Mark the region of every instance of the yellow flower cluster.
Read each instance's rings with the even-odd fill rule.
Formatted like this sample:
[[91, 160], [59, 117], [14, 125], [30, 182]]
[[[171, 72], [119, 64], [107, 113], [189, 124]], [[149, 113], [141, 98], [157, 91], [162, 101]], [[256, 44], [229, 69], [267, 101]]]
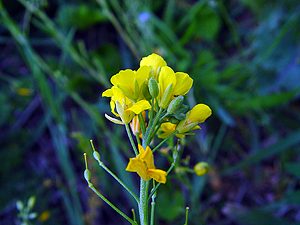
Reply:
[[[193, 83], [192, 79], [188, 74], [181, 72], [175, 72], [170, 68], [162, 57], [154, 53], [143, 58], [140, 63], [140, 68], [136, 71], [130, 69], [122, 70], [111, 78], [112, 88], [103, 92], [102, 96], [111, 98], [110, 104], [112, 113], [121, 119], [121, 120], [105, 115], [106, 118], [117, 124], [122, 124], [129, 123], [135, 115], [151, 108], [151, 102], [153, 97], [158, 103], [159, 107], [166, 109], [172, 100], [179, 96], [186, 95], [191, 88]], [[196, 125], [199, 123], [203, 123], [207, 117], [211, 116], [211, 110], [207, 105], [201, 104], [197, 104], [191, 111], [187, 113], [186, 119], [182, 121], [176, 126], [176, 124], [163, 126], [170, 128], [168, 131], [176, 129], [179, 133], [179, 135], [191, 130], [201, 128]], [[154, 82], [148, 82], [154, 80]]]
[[[184, 100], [184, 96], [188, 93], [192, 86], [193, 80], [187, 73], [179, 72], [175, 72], [170, 68], [162, 57], [154, 53], [143, 58], [140, 63], [140, 68], [136, 71], [130, 69], [122, 70], [111, 78], [112, 87], [103, 92], [102, 96], [111, 98], [110, 104], [112, 113], [121, 119], [115, 118], [105, 114], [106, 118], [115, 123], [128, 125], [131, 121], [132, 132], [137, 136], [141, 135], [141, 131], [140, 122], [136, 115], [141, 114], [144, 121], [144, 127], [147, 126], [145, 110], [152, 112], [148, 114], [156, 114], [160, 119], [160, 123], [154, 123], [153, 129], [146, 134], [151, 136], [153, 131], [157, 132], [159, 127], [158, 137], [162, 138], [166, 138], [175, 132], [177, 136], [181, 138], [188, 134], [189, 131], [199, 129], [198, 123], [203, 123], [212, 113], [210, 108], [204, 104], [198, 104], [191, 110], [186, 113], [186, 109], [181, 110], [180, 108]], [[148, 146], [144, 149], [139, 145], [139, 153], [136, 157], [131, 159], [126, 169], [127, 171], [136, 172], [145, 180], [149, 180], [152, 178], [161, 183], [165, 183], [166, 179], [166, 172], [155, 168], [153, 158], [152, 152]], [[172, 115], [175, 120], [171, 120]], [[153, 124], [147, 125], [152, 126]]]

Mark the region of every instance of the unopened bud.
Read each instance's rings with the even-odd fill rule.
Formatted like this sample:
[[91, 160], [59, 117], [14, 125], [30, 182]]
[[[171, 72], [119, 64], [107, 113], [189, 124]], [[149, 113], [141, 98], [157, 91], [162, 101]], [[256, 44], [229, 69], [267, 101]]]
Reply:
[[173, 99], [170, 103], [167, 110], [167, 113], [171, 114], [172, 113], [173, 113], [180, 107], [184, 100], [184, 96], [180, 95], [182, 96], [179, 96]]
[[170, 84], [166, 89], [162, 97], [161, 101], [159, 105], [161, 108], [166, 109], [169, 104], [170, 98], [171, 97], [173, 84]]
[[155, 98], [157, 97], [159, 93], [159, 89], [157, 81], [152, 77], [151, 77], [148, 83], [149, 91], [152, 97]]
[[208, 163], [204, 162], [200, 162], [196, 164], [194, 168], [195, 173], [199, 176], [203, 176], [204, 175], [208, 172], [209, 168], [209, 167]]
[[145, 99], [149, 101], [152, 97], [149, 91], [149, 90], [148, 86], [144, 83], [143, 84], [141, 87], [143, 95], [144, 95]]

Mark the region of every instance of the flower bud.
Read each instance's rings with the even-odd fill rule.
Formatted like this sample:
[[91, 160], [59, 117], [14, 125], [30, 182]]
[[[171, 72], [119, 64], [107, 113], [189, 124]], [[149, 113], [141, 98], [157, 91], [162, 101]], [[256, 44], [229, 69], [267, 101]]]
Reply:
[[159, 105], [161, 108], [166, 109], [169, 104], [170, 99], [171, 97], [173, 84], [170, 84], [166, 89], [163, 95]]
[[167, 113], [171, 114], [172, 113], [173, 113], [180, 107], [184, 100], [184, 96], [180, 95], [182, 96], [179, 96], [173, 99], [170, 103], [167, 109]]
[[194, 168], [195, 173], [199, 176], [203, 176], [204, 175], [208, 172], [209, 168], [209, 167], [208, 163], [204, 162], [200, 162], [196, 164]]
[[152, 97], [149, 91], [149, 90], [148, 86], [144, 83], [143, 84], [141, 87], [143, 95], [144, 95], [145, 99], [149, 101]]
[[157, 81], [152, 77], [151, 77], [148, 83], [149, 91], [152, 97], [155, 98], [157, 97], [159, 93], [159, 89]]

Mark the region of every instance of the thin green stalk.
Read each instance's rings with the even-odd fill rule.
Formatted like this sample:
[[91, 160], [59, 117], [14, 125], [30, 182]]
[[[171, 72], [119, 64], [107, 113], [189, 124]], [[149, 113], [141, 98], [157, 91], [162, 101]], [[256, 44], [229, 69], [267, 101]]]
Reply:
[[138, 117], [141, 129], [143, 137], [145, 136], [146, 126], [145, 125], [145, 121], [144, 121], [142, 113], [141, 113], [137, 115], [139, 116]]
[[136, 135], [136, 139], [138, 144], [141, 145], [141, 143], [140, 139], [138, 135]]
[[85, 166], [86, 168], [84, 172], [84, 177], [86, 180], [90, 189], [97, 195], [106, 203], [123, 217], [129, 222], [134, 225], [137, 225], [137, 223], [131, 219], [126, 215], [119, 209], [115, 206], [99, 192], [93, 185], [90, 181], [91, 175], [89, 170], [88, 167], [86, 153], [84, 153]]
[[146, 142], [145, 141], [145, 146], [143, 146], [144, 148], [150, 144], [151, 140], [151, 135], [155, 128], [155, 127], [157, 124], [159, 120], [159, 118], [162, 112], [163, 112], [163, 108], [160, 108], [159, 112], [157, 114], [153, 123], [153, 124], [150, 125], [149, 123], [149, 127], [148, 125], [145, 136]]
[[[156, 191], [155, 193], [152, 197], [151, 206], [150, 223], [150, 225], [154, 225], [154, 219], [155, 205]], [[155, 187], [155, 180], [153, 180], [153, 187]]]
[[90, 183], [88, 185], [91, 190], [97, 195], [106, 203], [117, 212], [129, 222], [132, 224], [137, 225], [137, 223], [131, 219], [126, 215], [119, 209], [115, 206], [107, 199], [97, 190], [95, 188], [92, 183], [88, 182]]
[[125, 124], [126, 129], [128, 137], [129, 137], [133, 150], [134, 148], [135, 155], [138, 155], [138, 151], [134, 142], [132, 135], [130, 131], [129, 125], [127, 124]]
[[[162, 183], [158, 183], [151, 191], [147, 200], [148, 201], [150, 201], [150, 199], [155, 193], [158, 188], [161, 184]], [[174, 167], [175, 166], [175, 162], [173, 162], [167, 172], [168, 175]]]
[[185, 224], [183, 225], [188, 225], [188, 217], [189, 207], [186, 207], [186, 211]]
[[171, 134], [156, 146], [152, 151], [153, 152], [154, 152], [162, 145], [172, 137], [179, 132], [177, 131], [175, 131]]
[[139, 199], [125, 184], [110, 170], [106, 167], [102, 161], [100, 161], [99, 164], [102, 168], [114, 178], [120, 185], [124, 187], [125, 191], [126, 189], [130, 195], [135, 199], [137, 203], [139, 203]]
[[152, 201], [151, 204], [151, 212], [150, 221], [150, 225], [154, 225], [154, 217], [155, 205], [155, 201]]

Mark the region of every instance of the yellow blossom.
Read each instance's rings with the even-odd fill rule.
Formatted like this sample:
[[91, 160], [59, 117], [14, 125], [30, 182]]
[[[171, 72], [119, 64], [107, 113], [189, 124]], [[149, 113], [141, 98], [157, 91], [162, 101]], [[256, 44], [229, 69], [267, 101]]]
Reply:
[[[177, 125], [170, 122], [165, 122], [167, 123], [163, 123], [160, 128], [157, 136], [162, 139], [164, 139], [171, 135], [171, 134], [175, 132], [176, 128]], [[179, 138], [183, 138], [187, 135], [194, 135], [194, 133], [178, 133], [174, 135], [178, 137]], [[196, 126], [191, 130], [200, 129], [200, 127], [198, 126]]]
[[177, 72], [175, 73], [170, 67], [167, 66], [163, 67], [162, 66], [158, 79], [160, 94], [159, 103], [160, 107], [165, 108], [169, 105], [170, 101], [172, 101], [176, 96], [183, 95], [187, 94], [190, 89], [191, 89], [193, 82], [192, 78], [187, 74], [182, 72]]
[[208, 172], [209, 168], [209, 167], [208, 163], [204, 162], [200, 162], [196, 164], [194, 168], [195, 173], [199, 176], [203, 176], [204, 175]]
[[135, 114], [138, 114], [145, 110], [150, 109], [151, 107], [150, 103], [146, 100], [141, 100], [134, 103], [129, 100], [120, 89], [115, 86], [114, 86], [110, 89], [109, 89], [102, 93], [103, 98], [104, 97], [111, 97], [111, 101], [110, 104], [111, 108], [111, 112], [118, 117], [120, 117], [122, 121], [116, 119], [109, 116], [105, 114], [106, 118], [115, 123], [120, 124], [126, 124], [130, 122], [133, 118]]
[[121, 89], [124, 94], [130, 99], [135, 101], [142, 98], [143, 97], [142, 92], [142, 86], [147, 80], [149, 75], [150, 69], [150, 67], [146, 66], [141, 66], [137, 71], [129, 70], [131, 69], [123, 70], [122, 70], [117, 74], [111, 77], [111, 83], [115, 86]]
[[160, 56], [154, 53], [152, 53], [152, 54], [146, 57], [142, 58], [142, 60], [140, 62], [140, 67], [145, 66], [150, 66], [152, 68], [153, 74], [153, 78], [156, 79], [158, 75], [159, 69], [165, 66], [167, 66], [167, 64], [164, 59]]
[[206, 105], [204, 104], [197, 104], [196, 106], [186, 114], [186, 118], [178, 123], [176, 130], [180, 132], [178, 133], [183, 133], [187, 132], [191, 130], [198, 129], [202, 129], [196, 124], [200, 123], [203, 123], [212, 113], [211, 109]]
[[138, 145], [139, 153], [135, 158], [130, 158], [130, 160], [126, 169], [126, 171], [133, 172], [137, 172], [140, 177], [147, 181], [151, 179], [152, 178], [158, 182], [162, 183], [166, 183], [166, 180], [167, 172], [156, 168], [154, 164], [154, 161], [153, 154], [149, 146], [146, 147], [146, 151], [141, 145]]

